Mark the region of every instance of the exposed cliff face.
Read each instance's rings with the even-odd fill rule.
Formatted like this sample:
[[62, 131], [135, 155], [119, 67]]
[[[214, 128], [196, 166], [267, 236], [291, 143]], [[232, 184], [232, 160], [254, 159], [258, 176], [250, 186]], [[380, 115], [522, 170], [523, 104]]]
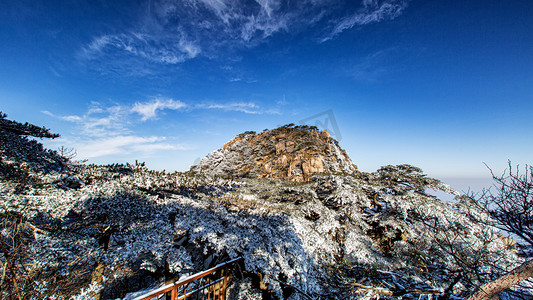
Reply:
[[357, 172], [357, 168], [352, 162], [345, 151], [339, 147], [336, 141], [330, 137], [328, 132], [320, 131], [307, 127], [285, 126], [260, 133], [249, 132], [239, 135], [219, 149], [202, 159], [199, 165], [193, 167], [191, 171], [212, 175], [225, 175], [241, 177], [262, 178], [276, 178], [298, 182], [307, 182], [314, 174], [353, 174]]

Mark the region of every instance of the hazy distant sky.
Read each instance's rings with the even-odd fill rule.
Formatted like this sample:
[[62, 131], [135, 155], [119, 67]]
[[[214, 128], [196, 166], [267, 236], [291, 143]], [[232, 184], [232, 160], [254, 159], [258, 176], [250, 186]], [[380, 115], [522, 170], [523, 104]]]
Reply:
[[151, 169], [186, 170], [195, 160], [220, 147], [237, 134], [249, 130], [259, 131], [285, 124], [303, 122], [330, 128], [362, 171], [374, 171], [382, 165], [408, 163], [421, 167], [426, 173], [440, 178], [489, 176], [483, 162], [497, 169], [505, 167], [508, 159], [517, 164], [533, 163], [533, 1], [521, 1], [342, 1], [314, 0], [280, 1], [259, 0], [255, 1], [205, 0], [197, 1], [10, 1], [0, 0], [0, 107], [11, 119], [43, 125], [62, 135], [61, 139], [45, 143], [54, 149], [62, 145], [78, 149], [78, 158], [100, 163], [146, 161]]

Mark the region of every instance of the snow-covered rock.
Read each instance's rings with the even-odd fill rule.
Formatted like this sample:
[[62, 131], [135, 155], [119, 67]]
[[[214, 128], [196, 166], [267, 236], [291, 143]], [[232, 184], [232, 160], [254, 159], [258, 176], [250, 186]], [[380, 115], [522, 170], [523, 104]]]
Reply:
[[327, 131], [319, 131], [315, 128], [303, 126], [284, 126], [271, 130], [267, 130], [261, 133], [249, 132], [241, 134], [226, 144], [220, 149], [214, 151], [202, 159], [199, 164], [190, 169], [195, 172], [214, 175], [260, 178], [277, 178], [292, 181], [302, 182], [309, 181], [316, 174], [336, 174], [340, 173], [353, 174], [357, 172], [357, 168], [352, 162], [345, 151], [340, 148], [335, 140], [331, 138]]

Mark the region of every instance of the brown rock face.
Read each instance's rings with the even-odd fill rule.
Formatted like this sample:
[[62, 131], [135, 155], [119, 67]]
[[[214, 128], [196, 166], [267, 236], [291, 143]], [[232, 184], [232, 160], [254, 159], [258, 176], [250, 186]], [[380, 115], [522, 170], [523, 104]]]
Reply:
[[284, 126], [276, 129], [265, 131], [261, 133], [249, 132], [239, 135], [234, 139], [224, 145], [221, 149], [214, 151], [202, 159], [199, 165], [191, 167], [191, 171], [217, 175], [263, 178], [277, 178], [299, 182], [308, 181], [314, 174], [349, 173], [357, 172], [357, 168], [351, 161], [345, 151], [340, 148], [335, 140], [330, 137], [328, 132], [318, 130], [305, 126]]

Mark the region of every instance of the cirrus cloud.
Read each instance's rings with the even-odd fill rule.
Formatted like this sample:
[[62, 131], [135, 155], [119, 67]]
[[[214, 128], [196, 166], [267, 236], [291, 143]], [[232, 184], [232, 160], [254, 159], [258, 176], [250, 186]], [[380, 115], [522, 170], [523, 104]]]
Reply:
[[131, 111], [137, 113], [141, 116], [141, 120], [145, 121], [149, 119], [156, 119], [156, 114], [158, 110], [163, 110], [167, 109], [172, 110], [178, 110], [186, 107], [187, 105], [179, 100], [167, 99], [155, 99], [148, 102], [136, 102], [132, 107]]
[[121, 135], [111, 137], [95, 139], [96, 140], [78, 142], [74, 145], [77, 150], [78, 157], [82, 159], [87, 159], [112, 155], [122, 155], [134, 153], [140, 153], [145, 154], [163, 150], [186, 150], [187, 147], [180, 145], [176, 145], [165, 142], [166, 138], [164, 137], [156, 136], [144, 137], [132, 135]]
[[[360, 5], [329, 0], [310, 0], [292, 1], [272, 0], [238, 1], [220, 0], [181, 1], [155, 0], [142, 5], [144, 13], [138, 19], [137, 25], [130, 28], [120, 28], [113, 33], [104, 34], [96, 36], [80, 50], [79, 57], [84, 60], [98, 63], [98, 70], [104, 72], [104, 68], [115, 68], [116, 72], [125, 73], [126, 68], [125, 64], [143, 65], [142, 61], [166, 65], [178, 64], [202, 55], [209, 58], [221, 56], [236, 49], [244, 49], [256, 46], [277, 33], [297, 33], [304, 30], [312, 29], [320, 42], [332, 39], [351, 28], [393, 19], [401, 15], [407, 6], [408, 0], [363, 0]], [[157, 71], [151, 70], [140, 71], [132, 67], [129, 74], [142, 76]]]
[[[71, 115], [61, 116], [45, 110], [43, 113], [52, 117], [77, 124], [81, 129], [81, 134], [93, 137], [102, 137], [128, 135], [132, 133], [130, 128], [139, 122], [145, 122], [149, 120], [157, 120], [161, 112], [165, 110], [183, 111], [198, 110], [219, 110], [227, 112], [235, 112], [249, 114], [278, 114], [279, 112], [274, 108], [266, 109], [253, 102], [213, 102], [191, 105], [179, 100], [160, 98], [156, 98], [146, 101], [138, 101], [131, 105], [122, 105], [116, 104], [106, 107], [97, 102], [92, 102], [86, 113], [79, 115]], [[140, 119], [135, 119], [133, 115], [139, 115]]]
[[355, 26], [360, 26], [378, 22], [389, 19], [393, 19], [401, 15], [407, 6], [407, 2], [400, 0], [379, 1], [377, 0], [364, 0], [362, 8], [353, 14], [343, 18], [338, 21], [332, 32], [321, 41], [325, 41], [333, 38], [344, 31], [352, 28]]

